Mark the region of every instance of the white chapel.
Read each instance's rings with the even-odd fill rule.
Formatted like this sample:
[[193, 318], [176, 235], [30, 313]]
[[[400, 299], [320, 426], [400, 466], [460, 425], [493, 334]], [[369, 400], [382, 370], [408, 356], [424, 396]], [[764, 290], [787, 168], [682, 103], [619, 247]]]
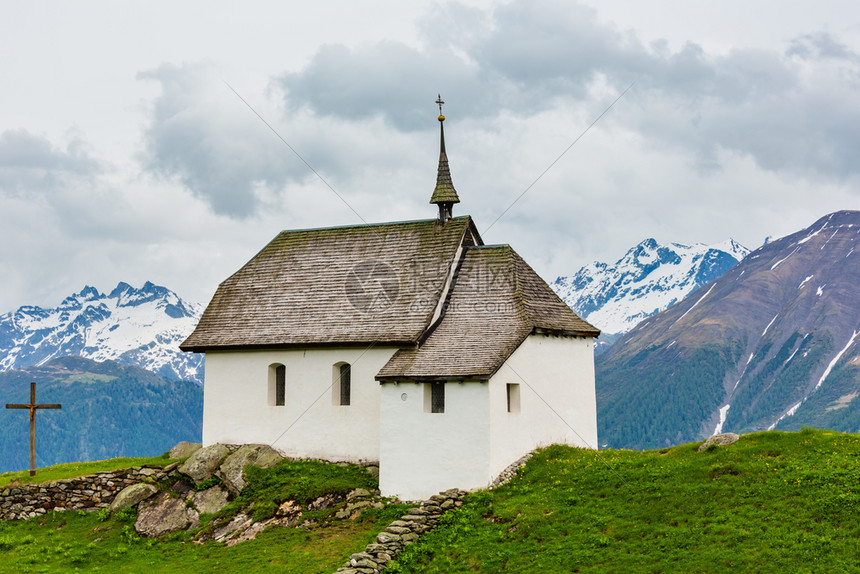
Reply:
[[597, 442], [593, 344], [600, 331], [577, 316], [509, 245], [484, 245], [474, 221], [468, 216], [454, 217], [452, 211], [459, 198], [451, 179], [444, 139], [444, 116], [440, 115], [441, 145], [436, 187], [429, 202], [438, 205], [437, 218], [416, 221], [283, 231], [233, 275], [221, 283], [193, 333], [181, 344], [181, 350], [205, 353], [203, 444], [268, 444], [288, 456], [379, 463], [381, 494], [408, 500], [423, 499], [448, 488], [474, 489], [488, 486], [507, 466], [538, 446], [559, 443], [594, 448]]

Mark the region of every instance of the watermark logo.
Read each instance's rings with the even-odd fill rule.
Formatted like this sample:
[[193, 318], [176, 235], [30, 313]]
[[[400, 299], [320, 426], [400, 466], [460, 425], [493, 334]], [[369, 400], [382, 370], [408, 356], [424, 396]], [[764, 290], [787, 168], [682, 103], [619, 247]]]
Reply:
[[381, 261], [369, 259], [361, 261], [354, 265], [347, 274], [345, 280], [345, 291], [350, 304], [357, 310], [366, 314], [374, 314], [384, 311], [394, 304], [400, 293], [400, 281], [397, 273], [392, 267]]

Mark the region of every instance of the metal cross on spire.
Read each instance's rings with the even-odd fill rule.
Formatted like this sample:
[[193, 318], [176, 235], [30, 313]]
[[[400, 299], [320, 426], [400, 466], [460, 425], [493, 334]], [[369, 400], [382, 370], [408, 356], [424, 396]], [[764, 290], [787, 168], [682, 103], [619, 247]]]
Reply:
[[30, 388], [30, 404], [6, 404], [6, 409], [29, 409], [30, 427], [30, 476], [36, 475], [35, 466], [35, 415], [36, 409], [61, 409], [61, 404], [36, 404], [36, 383], [31, 381]]

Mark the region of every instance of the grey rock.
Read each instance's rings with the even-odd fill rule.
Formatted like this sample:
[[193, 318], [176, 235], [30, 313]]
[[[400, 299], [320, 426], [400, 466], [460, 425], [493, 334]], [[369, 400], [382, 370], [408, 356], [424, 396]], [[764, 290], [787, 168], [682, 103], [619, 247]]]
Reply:
[[242, 531], [252, 525], [253, 519], [245, 513], [240, 513], [233, 518], [228, 524], [215, 530], [212, 537], [215, 541], [222, 542], [237, 533]]
[[261, 522], [257, 522], [252, 524], [243, 530], [238, 534], [230, 538], [226, 542], [226, 546], [232, 546], [239, 543], [255, 539], [257, 535], [263, 531], [274, 521], [271, 520]]
[[369, 558], [361, 558], [363, 559], [351, 560], [350, 565], [355, 568], [369, 568], [374, 569], [378, 567], [377, 563]]
[[308, 505], [308, 510], [311, 511], [329, 509], [343, 501], [343, 497], [335, 494], [328, 494], [317, 498]]
[[187, 506], [183, 500], [171, 497], [165, 491], [141, 504], [137, 520], [135, 524], [135, 530], [141, 535], [151, 537], [157, 537], [173, 531], [199, 526], [199, 516], [197, 512]]
[[220, 444], [214, 444], [207, 447], [199, 449], [190, 456], [179, 468], [179, 472], [191, 478], [198, 483], [211, 478], [213, 474], [219, 466], [221, 462], [230, 452], [227, 446]]
[[213, 514], [219, 511], [228, 504], [229, 492], [220, 486], [214, 486], [210, 488], [199, 492], [195, 492], [191, 497], [191, 502], [198, 511], [202, 514]]
[[173, 459], [179, 459], [189, 457], [203, 446], [199, 443], [193, 443], [185, 441], [178, 443], [168, 451], [168, 458]]
[[184, 496], [195, 489], [193, 488], [195, 487], [185, 480], [181, 479], [177, 481], [170, 487], [170, 491], [175, 493], [180, 496]]
[[144, 483], [138, 483], [125, 488], [117, 494], [110, 506], [110, 512], [113, 513], [126, 508], [134, 506], [156, 494], [158, 490], [155, 486]]
[[383, 531], [378, 534], [376, 539], [378, 543], [382, 544], [386, 544], [390, 542], [400, 541], [400, 537], [399, 535]]
[[401, 517], [401, 521], [416, 523], [423, 523], [427, 521], [426, 516], [420, 515], [416, 515], [408, 514]]
[[279, 463], [283, 458], [277, 451], [266, 445], [243, 445], [224, 460], [216, 474], [234, 494], [239, 494], [247, 485], [244, 476], [244, 468], [249, 465], [265, 468], [269, 468]]
[[712, 445], [721, 446], [727, 446], [737, 441], [740, 437], [740, 435], [733, 433], [723, 433], [721, 434], [715, 435], [706, 440], [698, 449], [699, 452], [703, 451]]
[[357, 488], [350, 492], [347, 496], [347, 500], [350, 501], [359, 498], [368, 498], [372, 495], [368, 490], [361, 488]]

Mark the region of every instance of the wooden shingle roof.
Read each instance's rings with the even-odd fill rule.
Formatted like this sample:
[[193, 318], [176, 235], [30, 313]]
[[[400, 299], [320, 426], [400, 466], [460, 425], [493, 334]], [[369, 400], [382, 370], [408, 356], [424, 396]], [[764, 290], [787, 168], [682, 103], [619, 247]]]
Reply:
[[600, 331], [576, 315], [509, 245], [468, 248], [448, 302], [445, 314], [435, 329], [422, 344], [399, 350], [377, 374], [377, 380], [426, 380], [430, 379], [483, 380], [492, 376], [528, 335], [538, 332], [572, 336], [598, 336]]
[[418, 341], [428, 328], [451, 266], [461, 244], [482, 243], [470, 216], [453, 218], [444, 224], [431, 220], [282, 232], [249, 262], [220, 285], [194, 331], [179, 347], [185, 351], [204, 352], [208, 350], [318, 345], [377, 344], [409, 345]]

